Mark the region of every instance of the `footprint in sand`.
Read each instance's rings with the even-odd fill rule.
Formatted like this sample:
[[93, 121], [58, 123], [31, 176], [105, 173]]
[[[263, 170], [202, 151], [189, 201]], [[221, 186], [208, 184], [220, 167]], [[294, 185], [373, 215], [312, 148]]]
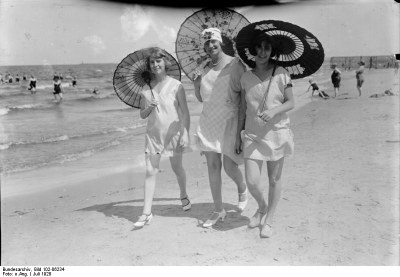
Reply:
[[[20, 216], [30, 213], [28, 212], [17, 211], [19, 210], [15, 211], [14, 210], [14, 214], [16, 214]], [[9, 215], [12, 216], [17, 216], [15, 215]]]

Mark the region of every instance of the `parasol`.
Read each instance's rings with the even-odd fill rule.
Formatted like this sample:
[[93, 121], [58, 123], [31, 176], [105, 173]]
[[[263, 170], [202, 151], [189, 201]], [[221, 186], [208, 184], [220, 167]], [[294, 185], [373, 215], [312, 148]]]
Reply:
[[[126, 104], [135, 108], [140, 108], [140, 101], [141, 97], [140, 92], [142, 90], [143, 86], [147, 84], [151, 90], [150, 82], [153, 74], [149, 71], [147, 63], [147, 58], [150, 54], [151, 48], [146, 48], [134, 52], [125, 57], [118, 65], [114, 73], [113, 82], [114, 89], [118, 97]], [[181, 71], [178, 63], [174, 57], [164, 50], [162, 50], [166, 53], [171, 64], [166, 71], [167, 75], [180, 81], [181, 79]]]
[[237, 34], [242, 28], [250, 23], [244, 16], [232, 10], [224, 8], [218, 8], [214, 9], [210, 8], [206, 8], [192, 14], [182, 23], [177, 35], [176, 44], [176, 54], [183, 71], [193, 81], [193, 72], [198, 68], [202, 68], [208, 63], [209, 59], [203, 48], [201, 40], [201, 32], [205, 29], [213, 27], [220, 29], [223, 42], [222, 50], [228, 55], [233, 56], [238, 56], [234, 45], [235, 39]]
[[255, 68], [254, 56], [250, 55], [249, 48], [253, 37], [261, 32], [265, 33], [271, 37], [273, 41], [273, 46], [277, 51], [277, 56], [271, 58], [277, 65], [285, 68], [289, 73], [292, 79], [297, 79], [306, 77], [316, 72], [321, 66], [324, 60], [324, 49], [318, 39], [312, 34], [306, 30], [296, 25], [287, 22], [274, 20], [266, 20], [250, 24], [241, 29], [238, 34], [236, 40], [236, 45], [237, 51], [241, 59], [249, 66]]

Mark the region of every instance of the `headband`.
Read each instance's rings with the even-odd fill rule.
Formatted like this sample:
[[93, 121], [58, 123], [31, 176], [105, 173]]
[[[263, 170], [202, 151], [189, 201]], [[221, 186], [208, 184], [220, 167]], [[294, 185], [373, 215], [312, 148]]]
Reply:
[[222, 43], [221, 31], [219, 29], [215, 28], [207, 28], [209, 29], [204, 29], [201, 34], [201, 37], [203, 45], [208, 41], [211, 40], [217, 40], [221, 42]]

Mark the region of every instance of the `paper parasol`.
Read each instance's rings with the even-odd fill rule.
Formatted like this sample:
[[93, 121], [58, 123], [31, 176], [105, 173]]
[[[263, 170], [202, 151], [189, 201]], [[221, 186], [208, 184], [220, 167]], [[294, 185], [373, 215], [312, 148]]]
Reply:
[[[114, 89], [118, 97], [126, 104], [135, 108], [140, 108], [140, 102], [141, 96], [140, 92], [146, 84], [150, 86], [150, 82], [153, 74], [149, 70], [147, 64], [147, 58], [150, 54], [151, 48], [146, 48], [134, 52], [125, 57], [118, 65], [114, 73], [113, 82]], [[164, 50], [162, 50], [166, 53], [171, 64], [166, 71], [167, 75], [180, 81], [181, 79], [181, 71], [177, 60], [170, 54]]]
[[236, 38], [236, 49], [241, 59], [249, 66], [255, 68], [254, 56], [250, 55], [249, 48], [252, 40], [255, 35], [264, 32], [272, 38], [275, 49], [278, 51], [278, 58], [272, 56], [271, 59], [275, 61], [276, 65], [283, 67], [288, 71], [292, 79], [297, 79], [306, 77], [316, 72], [321, 66], [324, 60], [324, 50], [319, 40], [312, 34], [306, 30], [296, 25], [286, 22], [274, 20], [267, 20], [263, 21], [257, 22], [248, 25], [241, 29]]
[[218, 8], [214, 9], [210, 8], [206, 8], [192, 14], [192, 15], [185, 19], [178, 32], [175, 46], [176, 48], [176, 55], [184, 73], [193, 81], [193, 72], [198, 68], [203, 67], [208, 63], [209, 59], [203, 48], [201, 40], [201, 32], [205, 29], [213, 27], [220, 29], [223, 42], [222, 50], [228, 55], [233, 56], [238, 56], [234, 44], [237, 34], [242, 28], [250, 23], [243, 15], [232, 10], [224, 8]]

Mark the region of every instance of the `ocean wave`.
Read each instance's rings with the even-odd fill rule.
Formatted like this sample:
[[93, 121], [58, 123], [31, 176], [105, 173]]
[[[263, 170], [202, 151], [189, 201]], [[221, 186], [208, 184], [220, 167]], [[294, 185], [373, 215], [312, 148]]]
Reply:
[[111, 109], [105, 110], [102, 112], [133, 112], [138, 111], [140, 110], [132, 107], [127, 107], [127, 108]]
[[8, 98], [12, 97], [12, 98], [16, 97], [25, 96], [31, 95], [31, 93], [29, 91], [25, 92], [16, 92], [10, 91], [12, 92], [8, 92], [2, 93], [0, 95], [0, 99], [3, 98]]
[[0, 115], [4, 115], [9, 114], [7, 113], [11, 110], [10, 109], [6, 108], [0, 108]]
[[[69, 100], [72, 101], [94, 101], [107, 99], [111, 99], [116, 97], [115, 94], [96, 94], [94, 95], [73, 99]], [[85, 90], [85, 92], [89, 92], [91, 93], [93, 91]]]
[[31, 170], [56, 164], [62, 164], [68, 162], [74, 161], [89, 157], [95, 154], [113, 147], [120, 145], [122, 143], [118, 139], [98, 145], [92, 149], [88, 149], [84, 151], [80, 151], [79, 153], [63, 154], [59, 155], [55, 157], [50, 160], [38, 163], [32, 164], [26, 164], [23, 166], [14, 166], [11, 168], [6, 168], [5, 171], [7, 173], [14, 173], [18, 172]]
[[54, 104], [46, 103], [38, 103], [36, 104], [26, 104], [14, 106], [4, 107], [6, 108], [0, 108], [0, 115], [4, 115], [9, 113], [10, 112], [17, 112], [26, 110], [45, 109], [51, 108], [54, 107]]
[[120, 141], [116, 140], [113, 140], [113, 141], [105, 143], [105, 144], [99, 146], [82, 152], [69, 154], [65, 154], [61, 155], [59, 160], [57, 161], [60, 163], [68, 162], [78, 160], [87, 157], [91, 156], [94, 154], [112, 147], [116, 146], [120, 144]]
[[9, 148], [12, 144], [13, 143], [3, 143], [5, 144], [0, 144], [0, 150], [4, 150]]
[[75, 139], [87, 138], [96, 136], [112, 134], [113, 133], [126, 133], [146, 126], [146, 122], [138, 122], [126, 127], [118, 127], [103, 131], [101, 131], [85, 134], [81, 134], [70, 136], [66, 135], [66, 134], [53, 137], [43, 138], [39, 140], [29, 140], [13, 142], [7, 142], [0, 145], [0, 150], [5, 150], [11, 147], [25, 146], [42, 144], [47, 143], [58, 143], [64, 141]]

